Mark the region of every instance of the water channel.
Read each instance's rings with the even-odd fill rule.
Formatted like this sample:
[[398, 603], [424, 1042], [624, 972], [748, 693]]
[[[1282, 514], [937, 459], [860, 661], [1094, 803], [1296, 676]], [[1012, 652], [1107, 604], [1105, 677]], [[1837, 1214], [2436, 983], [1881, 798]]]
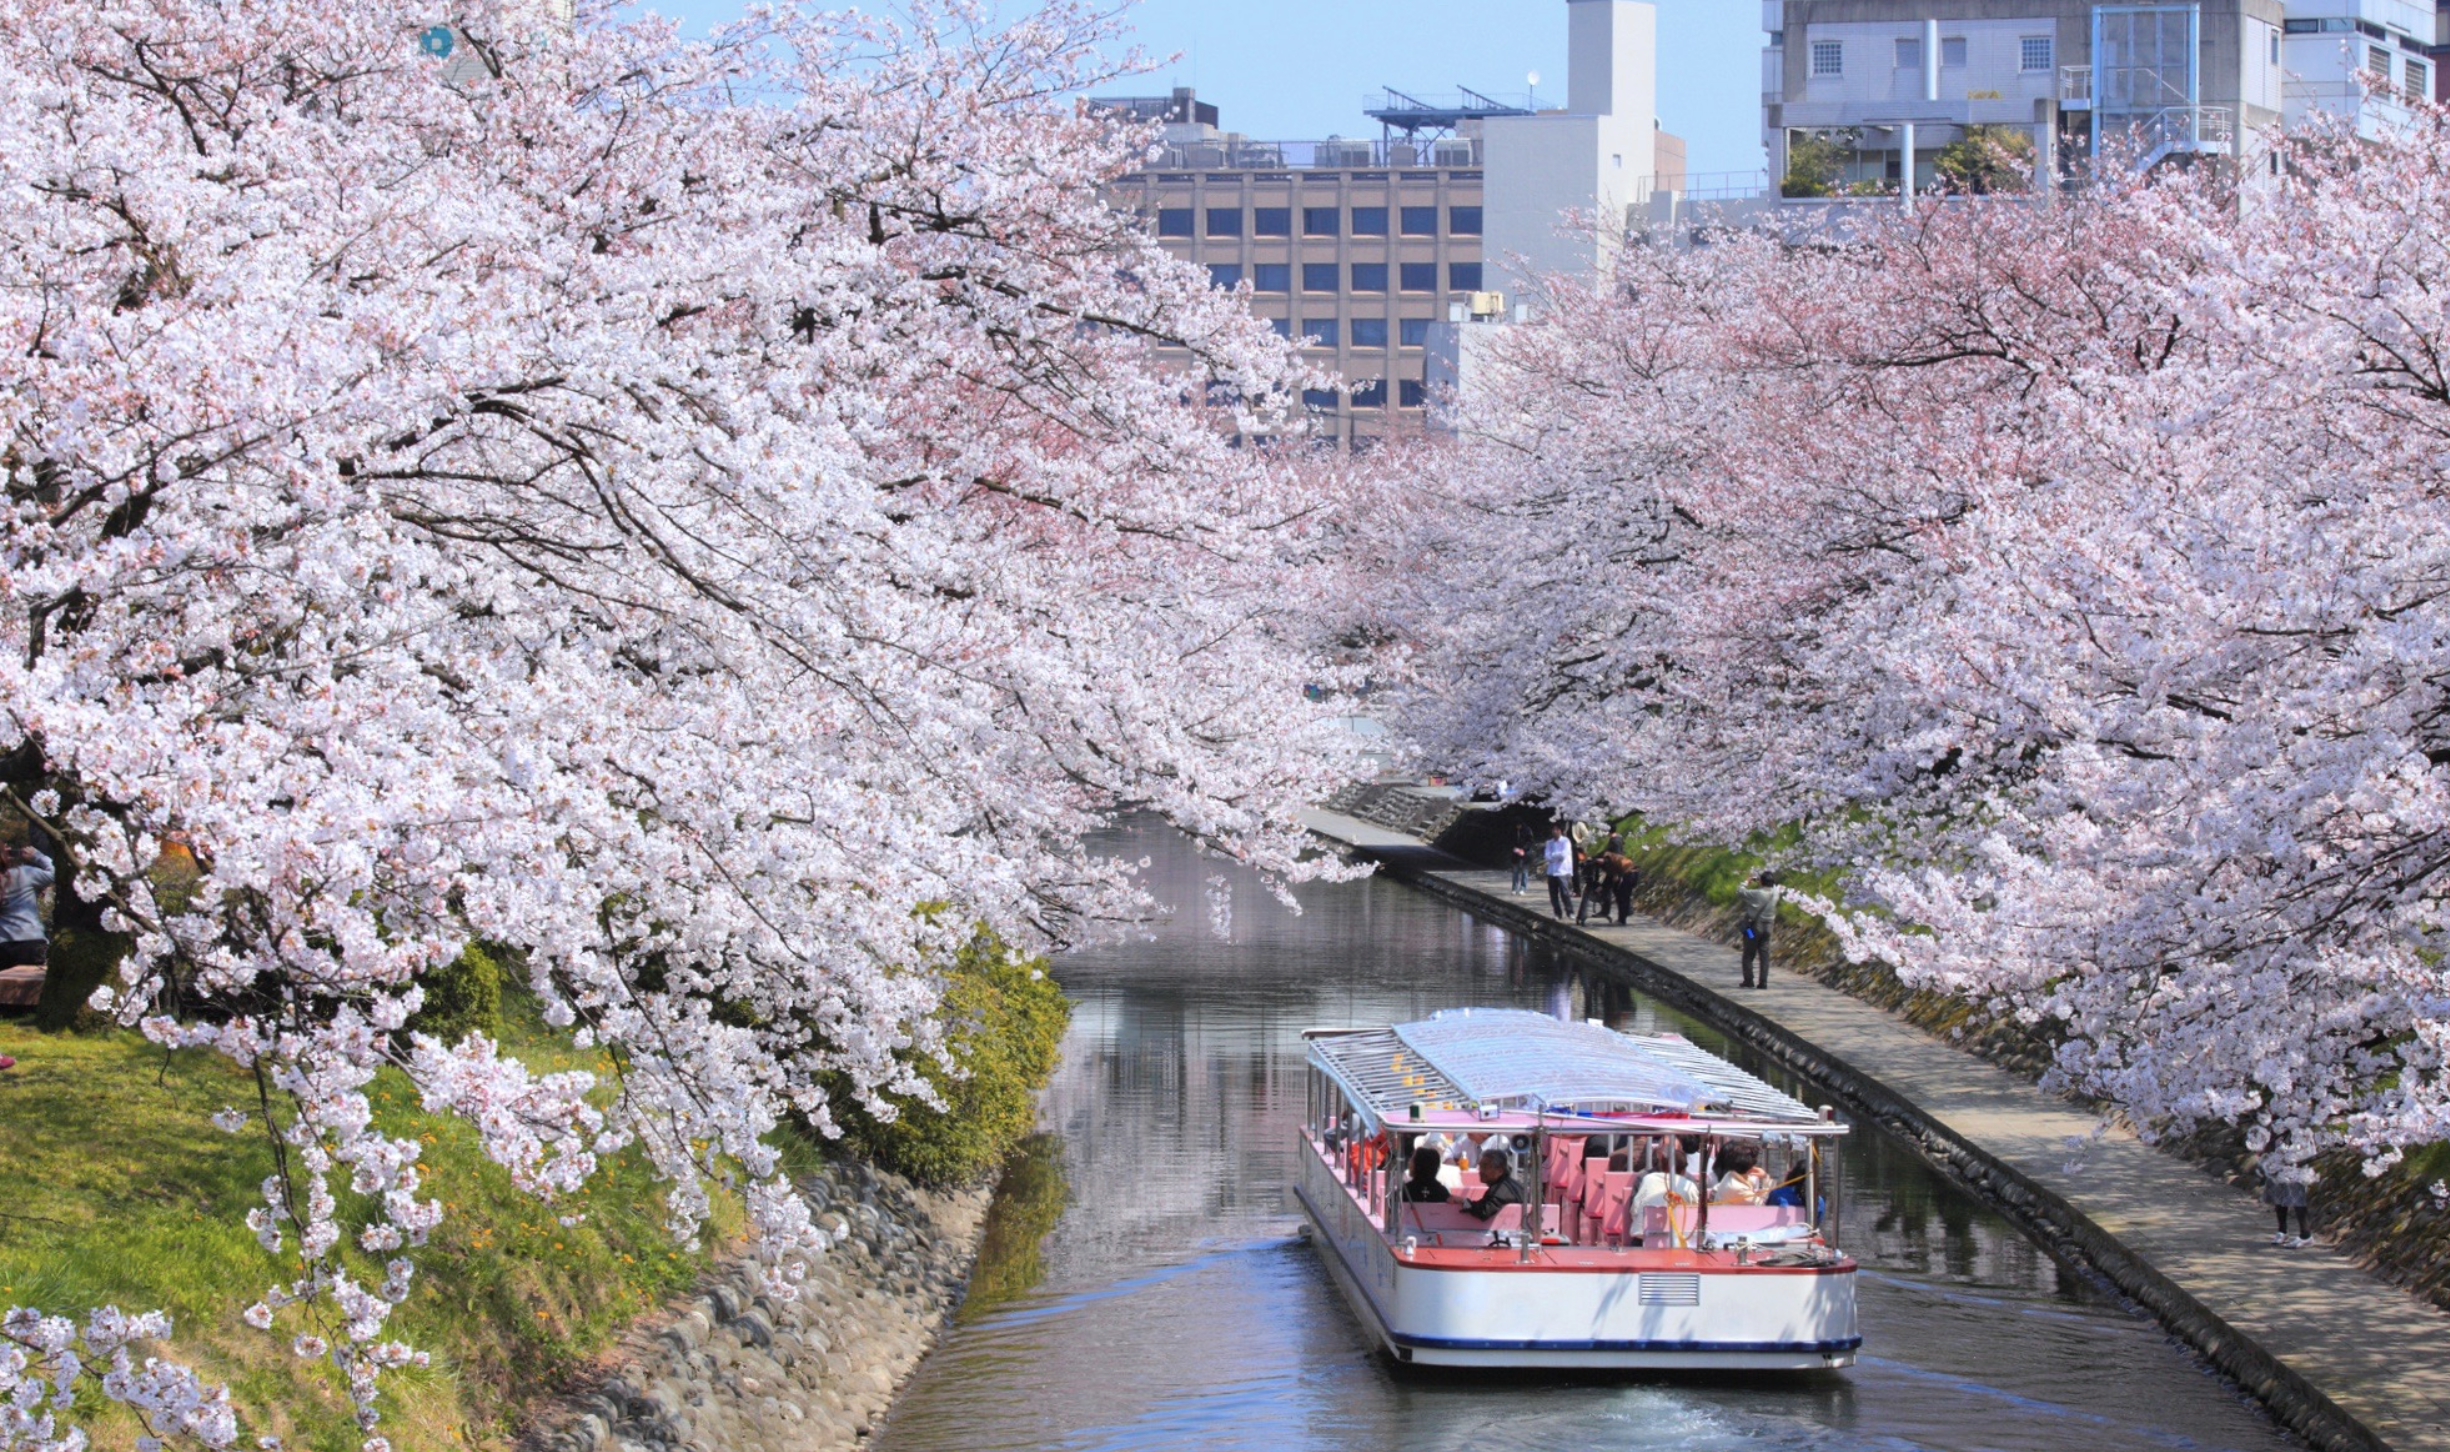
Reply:
[[[1303, 888], [1298, 916], [1168, 833], [1147, 831], [1117, 845], [1150, 858], [1154, 890], [1181, 909], [1147, 940], [1079, 953], [1057, 967], [1078, 1010], [1032, 1153], [1010, 1176], [968, 1304], [879, 1437], [880, 1452], [985, 1452], [989, 1449], [1329, 1449], [1654, 1448], [1963, 1449], [2275, 1449], [2301, 1445], [2088, 1274], [2063, 1267], [1888, 1136], [1859, 1128], [1846, 1150], [1845, 1247], [1861, 1259], [1862, 1359], [1854, 1369], [1799, 1378], [1473, 1376], [1398, 1368], [1373, 1350], [1306, 1243], [1287, 1187], [1303, 1091], [1302, 1029], [1408, 1020], [1451, 1005], [1495, 1004], [1606, 1017], [1618, 1026], [1679, 1031], [1816, 1103], [1826, 1098], [1734, 1050], [1717, 1034], [1455, 909], [1389, 881]], [[1206, 902], [1206, 878], [1229, 872], [1230, 921]]]

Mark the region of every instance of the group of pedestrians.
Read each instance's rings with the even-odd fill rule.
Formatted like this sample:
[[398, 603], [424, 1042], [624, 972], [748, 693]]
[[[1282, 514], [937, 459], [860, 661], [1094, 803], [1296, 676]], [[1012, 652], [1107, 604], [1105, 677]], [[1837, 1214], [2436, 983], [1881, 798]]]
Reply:
[[1603, 839], [1586, 824], [1576, 823], [1570, 828], [1562, 822], [1554, 824], [1544, 845], [1536, 841], [1529, 825], [1518, 825], [1513, 853], [1513, 892], [1519, 896], [1528, 891], [1530, 870], [1536, 854], [1547, 882], [1552, 913], [1556, 919], [1587, 923], [1595, 906], [1601, 923], [1608, 923], [1612, 907], [1617, 924], [1628, 922], [1640, 871], [1625, 851], [1621, 834], [1611, 833]]
[[[1612, 907], [1617, 925], [1628, 924], [1640, 870], [1625, 851], [1621, 833], [1611, 833], [1602, 839], [1586, 824], [1555, 823], [1543, 844], [1528, 824], [1518, 824], [1512, 853], [1513, 895], [1525, 895], [1535, 861], [1544, 871], [1552, 917], [1587, 925], [1595, 904], [1600, 922], [1608, 924]], [[1769, 986], [1770, 943], [1776, 921], [1779, 889], [1773, 874], [1764, 870], [1738, 891], [1742, 986], [1761, 990]]]

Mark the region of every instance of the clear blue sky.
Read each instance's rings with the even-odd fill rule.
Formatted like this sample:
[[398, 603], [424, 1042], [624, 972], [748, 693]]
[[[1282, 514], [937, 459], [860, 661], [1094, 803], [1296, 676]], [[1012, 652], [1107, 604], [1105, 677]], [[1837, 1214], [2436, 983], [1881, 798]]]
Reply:
[[[1156, 94], [1176, 84], [1195, 85], [1204, 100], [1220, 106], [1225, 127], [1268, 140], [1373, 135], [1376, 126], [1361, 114], [1364, 95], [1384, 85], [1445, 95], [1461, 85], [1500, 95], [1520, 95], [1528, 73], [1540, 73], [1542, 101], [1562, 102], [1565, 91], [1566, 0], [1142, 0], [1128, 12], [1142, 48], [1154, 56], [1181, 55], [1129, 90]], [[1660, 108], [1663, 127], [1687, 138], [1692, 172], [1753, 171], [1763, 165], [1759, 140], [1760, 8], [1749, 0], [1655, 0], [1660, 16]], [[740, 10], [739, 0], [648, 0], [650, 8], [696, 23], [727, 18]], [[1002, 0], [1006, 12], [1017, 12], [1022, 0]]]

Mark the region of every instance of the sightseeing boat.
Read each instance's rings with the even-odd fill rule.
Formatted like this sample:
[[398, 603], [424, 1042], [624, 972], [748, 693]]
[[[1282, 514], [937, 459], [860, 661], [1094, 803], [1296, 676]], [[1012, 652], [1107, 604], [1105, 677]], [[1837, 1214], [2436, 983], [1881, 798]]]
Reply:
[[[1518, 1010], [1459, 1009], [1400, 1026], [1307, 1032], [1309, 1075], [1296, 1190], [1324, 1260], [1358, 1316], [1398, 1361], [1443, 1366], [1790, 1371], [1850, 1366], [1858, 1348], [1854, 1261], [1836, 1248], [1839, 1145], [1847, 1127], [1676, 1035], [1631, 1035]], [[1475, 1216], [1485, 1176], [1460, 1161], [1486, 1164], [1490, 1148], [1507, 1149], [1519, 1203]], [[1405, 1182], [1421, 1148], [1437, 1149], [1446, 1202]]]

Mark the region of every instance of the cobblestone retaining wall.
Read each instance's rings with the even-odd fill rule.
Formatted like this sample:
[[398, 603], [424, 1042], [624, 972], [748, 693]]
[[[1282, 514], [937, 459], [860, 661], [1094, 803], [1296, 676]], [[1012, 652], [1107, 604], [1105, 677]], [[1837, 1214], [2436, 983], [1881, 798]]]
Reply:
[[822, 1225], [844, 1237], [812, 1265], [796, 1301], [767, 1296], [758, 1267], [744, 1258], [725, 1263], [677, 1314], [640, 1325], [625, 1338], [599, 1377], [550, 1411], [521, 1445], [530, 1452], [826, 1452], [860, 1446], [939, 1335], [962, 1292], [982, 1237], [990, 1190], [935, 1195], [864, 1166], [842, 1165], [800, 1182]]

